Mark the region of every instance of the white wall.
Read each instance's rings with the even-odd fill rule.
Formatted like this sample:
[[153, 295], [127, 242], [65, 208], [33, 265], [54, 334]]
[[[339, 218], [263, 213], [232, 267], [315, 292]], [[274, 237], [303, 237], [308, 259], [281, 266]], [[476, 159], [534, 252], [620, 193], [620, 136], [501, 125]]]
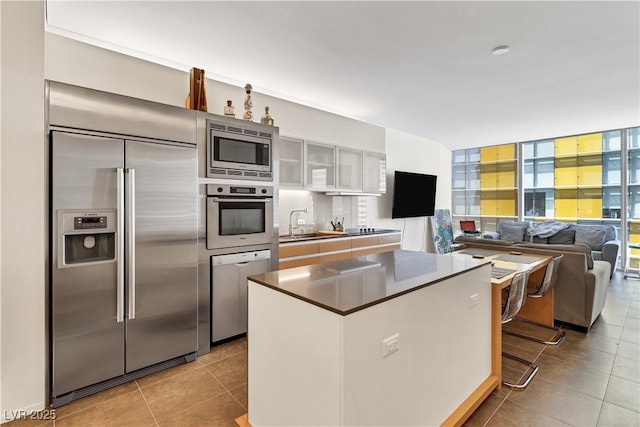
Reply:
[[[90, 45], [51, 33], [45, 33], [46, 77], [48, 79], [172, 105], [184, 107], [189, 88], [189, 73], [170, 68]], [[294, 136], [343, 145], [361, 147], [364, 143], [370, 150], [384, 151], [384, 128], [254, 92], [252, 94], [254, 120], [258, 122], [264, 111], [264, 107], [268, 106], [282, 135]], [[232, 100], [237, 118], [242, 118], [245, 89], [213, 80], [207, 79], [206, 88], [208, 111], [215, 114], [222, 114], [227, 99]]]
[[376, 228], [403, 229], [402, 248], [410, 250], [427, 250], [432, 252], [432, 242], [429, 241], [431, 234], [427, 232], [430, 225], [426, 218], [391, 219], [393, 187], [393, 174], [396, 170], [437, 175], [436, 204], [437, 209], [451, 209], [451, 151], [440, 143], [392, 129], [386, 129], [387, 178], [387, 192], [384, 196], [377, 198], [369, 198], [368, 210], [371, 224]]
[[0, 1], [0, 30], [2, 71], [0, 89], [1, 94], [0, 197], [0, 408], [3, 422], [20, 410], [30, 411], [43, 408], [45, 401], [45, 366], [46, 362], [45, 317], [45, 194], [44, 83], [44, 1], [13, 2]]

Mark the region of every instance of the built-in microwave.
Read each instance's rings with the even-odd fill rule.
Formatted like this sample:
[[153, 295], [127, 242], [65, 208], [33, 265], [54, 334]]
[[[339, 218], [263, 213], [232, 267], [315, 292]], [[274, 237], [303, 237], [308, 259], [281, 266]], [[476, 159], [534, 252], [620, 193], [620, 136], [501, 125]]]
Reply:
[[273, 181], [272, 162], [272, 152], [273, 132], [271, 127], [249, 122], [218, 120], [208, 119], [207, 124], [207, 149], [208, 153], [207, 177], [218, 178], [247, 179], [269, 181]]

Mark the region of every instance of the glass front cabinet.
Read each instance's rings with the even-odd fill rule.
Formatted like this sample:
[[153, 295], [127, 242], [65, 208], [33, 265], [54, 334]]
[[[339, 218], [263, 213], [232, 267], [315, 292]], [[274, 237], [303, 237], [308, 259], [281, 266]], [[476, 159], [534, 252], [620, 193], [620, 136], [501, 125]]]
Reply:
[[363, 162], [363, 151], [349, 148], [337, 147], [337, 190], [356, 191], [362, 191]]
[[305, 188], [312, 190], [333, 190], [336, 188], [335, 181], [336, 155], [336, 147], [332, 145], [305, 141], [305, 177], [304, 184]]
[[279, 182], [282, 187], [302, 188], [304, 184], [303, 177], [303, 154], [304, 140], [287, 137], [280, 137], [280, 158], [279, 162], [280, 168], [280, 177]]
[[280, 136], [279, 183], [282, 188], [299, 189], [322, 192], [340, 192], [372, 194], [384, 194], [386, 190], [386, 156], [383, 152], [366, 151], [355, 148], [332, 145], [327, 143], [315, 142], [288, 136]]
[[386, 193], [386, 155], [383, 153], [365, 151], [364, 154], [363, 179], [363, 192], [367, 193], [382, 194]]

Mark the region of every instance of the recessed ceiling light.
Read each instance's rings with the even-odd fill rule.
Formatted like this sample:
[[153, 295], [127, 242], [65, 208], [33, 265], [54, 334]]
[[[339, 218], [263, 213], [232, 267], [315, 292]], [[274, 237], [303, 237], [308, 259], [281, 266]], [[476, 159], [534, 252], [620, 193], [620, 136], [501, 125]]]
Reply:
[[498, 46], [492, 49], [492, 54], [497, 55], [501, 55], [506, 53], [510, 50], [509, 46], [505, 45], [500, 45], [502, 46]]

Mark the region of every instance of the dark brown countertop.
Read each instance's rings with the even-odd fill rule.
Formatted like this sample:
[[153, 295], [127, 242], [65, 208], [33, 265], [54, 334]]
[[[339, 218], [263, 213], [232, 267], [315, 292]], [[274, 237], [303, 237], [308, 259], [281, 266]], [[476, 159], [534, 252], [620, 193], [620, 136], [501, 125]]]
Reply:
[[366, 236], [372, 236], [379, 235], [400, 233], [400, 230], [384, 229], [348, 229], [342, 234], [322, 234], [322, 231], [318, 232], [299, 234], [294, 234], [294, 236], [284, 235], [279, 237], [279, 243], [285, 243], [304, 242], [316, 240], [353, 237]]
[[481, 259], [475, 259], [467, 255], [455, 254], [440, 255], [403, 250], [394, 251], [369, 255], [332, 262], [299, 267], [250, 276], [250, 280], [341, 315], [348, 315], [368, 307], [478, 268], [490, 261]]

